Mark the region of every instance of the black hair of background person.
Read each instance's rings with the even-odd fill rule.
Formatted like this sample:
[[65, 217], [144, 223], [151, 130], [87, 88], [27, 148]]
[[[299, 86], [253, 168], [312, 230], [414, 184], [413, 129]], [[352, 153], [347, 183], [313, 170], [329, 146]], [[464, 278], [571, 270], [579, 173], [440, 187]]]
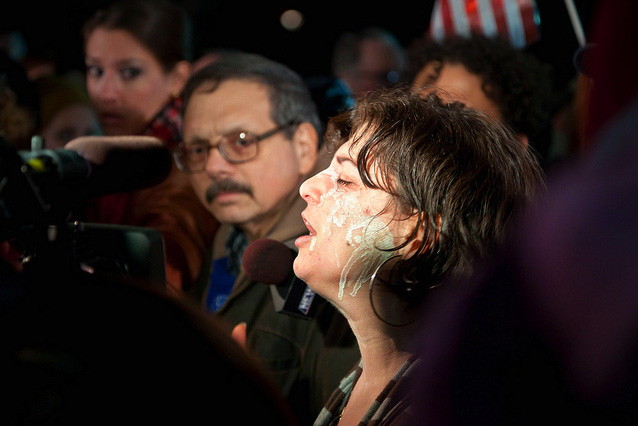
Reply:
[[[362, 7], [358, 4], [332, 0], [320, 2], [307, 2], [298, 8], [306, 17], [302, 30], [290, 32], [279, 25], [279, 14], [291, 6], [289, 2], [267, 2], [251, 4], [249, 14], [244, 3], [228, 0], [174, 0], [190, 8], [194, 21], [195, 44], [194, 51], [196, 57], [209, 47], [234, 48], [259, 53], [285, 63], [304, 76], [329, 73], [331, 46], [341, 33], [371, 24], [383, 25], [398, 36], [404, 44], [426, 32], [435, 0], [427, 0], [420, 2], [395, 1], [390, 8], [382, 3]], [[97, 10], [109, 4], [113, 0], [62, 0], [54, 2], [44, 2], [33, 0], [21, 0], [0, 17], [4, 27], [22, 31], [34, 56], [53, 57], [61, 73], [70, 69], [84, 69], [84, 60], [80, 38], [80, 25]], [[574, 74], [569, 53], [578, 47], [563, 0], [536, 0], [539, 12], [542, 39], [527, 49], [556, 67], [555, 88], [559, 90], [565, 87]], [[582, 21], [586, 26], [593, 14], [594, 0], [574, 0]], [[230, 17], [242, 17], [240, 24]]]
[[556, 101], [552, 86], [552, 69], [548, 64], [539, 60], [533, 55], [512, 47], [507, 40], [476, 33], [470, 37], [458, 36], [449, 38], [441, 42], [424, 38], [415, 40], [408, 49], [408, 66], [404, 78], [408, 83], [413, 81], [426, 64], [441, 62], [460, 64], [471, 73], [480, 77], [483, 82], [482, 88], [488, 99], [495, 104], [507, 124], [517, 133], [521, 133], [527, 136], [529, 143], [543, 165], [547, 163], [551, 148], [552, 134], [552, 124], [551, 120]]
[[[0, 88], [3, 92], [0, 108], [5, 106], [1, 103], [5, 101], [7, 95], [13, 98], [15, 105], [22, 107], [27, 111], [33, 121], [30, 130], [33, 131], [40, 125], [40, 101], [35, 84], [29, 80], [25, 70], [21, 64], [10, 58], [6, 51], [0, 50]], [[22, 140], [10, 140], [18, 149], [23, 150], [30, 149], [30, 136]]]

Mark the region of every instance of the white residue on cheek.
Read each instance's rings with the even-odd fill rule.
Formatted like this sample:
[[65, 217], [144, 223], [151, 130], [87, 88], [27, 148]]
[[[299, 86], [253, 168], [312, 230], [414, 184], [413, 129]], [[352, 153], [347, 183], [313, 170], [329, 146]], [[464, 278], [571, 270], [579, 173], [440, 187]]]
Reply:
[[344, 194], [340, 197], [334, 197], [335, 201], [332, 209], [328, 217], [328, 219], [331, 223], [340, 228], [344, 226], [344, 224], [349, 223], [351, 224], [347, 233], [352, 234], [353, 229], [349, 229], [355, 224], [358, 223], [356, 226], [357, 228], [363, 225], [360, 220], [363, 215], [361, 207], [358, 200], [354, 195], [348, 194]]
[[338, 298], [342, 300], [346, 285], [351, 286], [350, 296], [355, 297], [358, 291], [365, 282], [369, 281], [375, 269], [382, 263], [392, 256], [392, 252], [379, 250], [383, 248], [391, 248], [393, 243], [393, 238], [386, 225], [381, 222], [378, 218], [362, 216], [360, 221], [352, 225], [348, 231], [348, 235], [352, 235], [352, 232], [357, 229], [363, 229], [355, 238], [358, 244], [342, 270], [340, 278]]
[[357, 219], [361, 216], [361, 207], [355, 195], [340, 191], [337, 183], [338, 173], [331, 169], [327, 169], [322, 172], [331, 182], [331, 186], [320, 198], [319, 205], [323, 205], [326, 200], [330, 200], [332, 205], [330, 212], [326, 216], [324, 224], [321, 225], [325, 236], [331, 237], [334, 226], [341, 228], [347, 223]]
[[348, 228], [346, 236], [346, 241], [349, 245], [354, 246], [358, 244], [361, 244], [362, 240], [362, 234], [354, 234], [354, 231], [361, 229], [365, 229], [366, 224], [362, 221], [359, 221], [359, 223], [354, 223]]
[[[355, 194], [338, 190], [337, 180], [339, 176], [337, 172], [329, 168], [321, 173], [330, 180], [332, 186], [320, 197], [319, 205], [323, 205], [325, 201], [330, 200], [333, 206], [321, 226], [322, 234], [330, 238], [335, 227], [341, 228], [347, 226], [345, 238], [345, 243], [355, 248], [341, 272], [338, 297], [341, 301], [347, 285], [352, 288], [349, 293], [354, 298], [362, 285], [369, 280], [377, 266], [392, 256], [391, 252], [381, 250], [378, 248], [391, 248], [393, 243], [393, 238], [386, 225], [378, 218], [366, 215]], [[334, 253], [338, 268], [340, 266], [339, 253], [336, 249]], [[314, 239], [310, 247], [311, 251], [314, 247]]]
[[328, 168], [321, 172], [320, 175], [323, 175], [329, 179], [332, 184], [331, 188], [323, 194], [321, 196], [319, 202], [319, 206], [323, 205], [326, 198], [334, 196], [334, 194], [338, 188], [337, 182], [338, 178], [338, 174], [334, 169]]

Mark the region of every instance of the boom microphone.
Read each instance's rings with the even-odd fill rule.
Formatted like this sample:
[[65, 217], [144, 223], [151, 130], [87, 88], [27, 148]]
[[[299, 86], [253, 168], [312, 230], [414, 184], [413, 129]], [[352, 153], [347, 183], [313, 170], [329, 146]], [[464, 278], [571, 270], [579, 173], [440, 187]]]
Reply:
[[308, 319], [313, 318], [322, 298], [307, 286], [308, 285], [293, 274], [293, 263], [297, 253], [293, 249], [278, 241], [270, 239], [258, 239], [246, 247], [242, 259], [242, 265], [248, 277], [254, 281], [270, 285], [274, 304], [276, 311], [297, 317]]
[[62, 150], [42, 150], [19, 153], [25, 164], [31, 168], [31, 173], [38, 186], [45, 186], [52, 180], [70, 190], [75, 198], [83, 198], [133, 190], [152, 186], [161, 182], [167, 178], [171, 170], [172, 160], [169, 150], [159, 139], [153, 137], [135, 136], [110, 137], [105, 136], [91, 136], [77, 138], [71, 141]]

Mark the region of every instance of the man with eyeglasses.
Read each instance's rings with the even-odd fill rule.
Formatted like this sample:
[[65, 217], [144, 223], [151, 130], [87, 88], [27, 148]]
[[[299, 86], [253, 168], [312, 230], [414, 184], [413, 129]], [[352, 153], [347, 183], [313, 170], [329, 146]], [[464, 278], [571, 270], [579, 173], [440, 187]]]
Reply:
[[222, 318], [232, 327], [245, 325], [247, 350], [255, 354], [280, 387], [301, 424], [311, 424], [332, 390], [358, 359], [356, 344], [342, 316], [329, 304], [323, 303], [313, 319], [297, 318], [276, 311], [269, 286], [251, 281], [241, 267], [242, 253], [249, 243], [262, 238], [274, 239], [294, 247], [292, 242], [307, 231], [300, 214], [305, 204], [297, 191], [302, 181], [321, 168], [318, 157], [322, 125], [310, 93], [299, 76], [284, 65], [255, 54], [231, 52], [193, 75], [184, 89], [183, 142], [173, 151], [176, 164], [189, 178], [200, 200], [221, 224], [212, 249], [211, 261], [202, 272], [199, 288], [193, 292], [209, 312]]

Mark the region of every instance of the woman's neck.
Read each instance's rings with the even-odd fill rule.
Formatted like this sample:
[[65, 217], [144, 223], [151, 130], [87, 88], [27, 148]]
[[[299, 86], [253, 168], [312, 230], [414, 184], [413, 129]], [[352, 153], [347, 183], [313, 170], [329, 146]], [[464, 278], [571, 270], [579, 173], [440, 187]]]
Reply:
[[366, 387], [379, 388], [380, 392], [412, 354], [411, 336], [415, 336], [410, 331], [413, 327], [393, 327], [380, 322], [376, 317], [366, 319], [360, 322], [350, 320], [350, 324], [354, 334], [357, 339], [361, 355], [363, 371], [359, 380], [364, 382]]
[[398, 344], [395, 338], [379, 329], [371, 330], [367, 328], [365, 334], [357, 333], [357, 324], [352, 328], [358, 341], [362, 360], [362, 371], [361, 375], [355, 384], [339, 421], [339, 426], [357, 425], [365, 415], [379, 395], [385, 388], [412, 354], [408, 351], [400, 348], [406, 345]]

